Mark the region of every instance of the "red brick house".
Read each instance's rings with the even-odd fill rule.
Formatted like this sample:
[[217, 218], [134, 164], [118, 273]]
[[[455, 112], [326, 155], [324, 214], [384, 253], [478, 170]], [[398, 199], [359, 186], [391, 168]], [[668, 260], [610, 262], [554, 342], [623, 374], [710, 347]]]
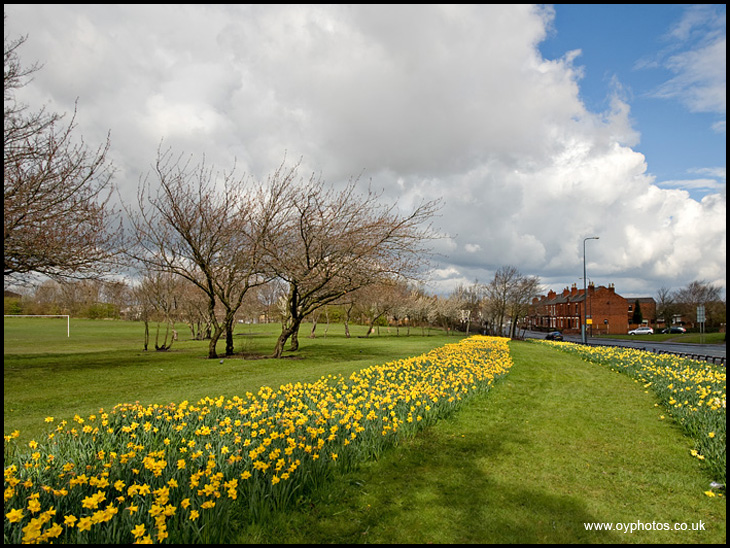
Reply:
[[[643, 324], [654, 327], [656, 312], [656, 305], [653, 298], [625, 298], [615, 292], [613, 283], [607, 287], [590, 284], [587, 289], [587, 312], [589, 335], [606, 334], [625, 334], [636, 325], [631, 323], [636, 301], [639, 301], [643, 318]], [[566, 288], [559, 294], [552, 290], [545, 296], [533, 299], [528, 320], [531, 329], [540, 330], [560, 330], [567, 333], [580, 333], [583, 320], [586, 314], [584, 289], [578, 289], [574, 283], [571, 288]]]

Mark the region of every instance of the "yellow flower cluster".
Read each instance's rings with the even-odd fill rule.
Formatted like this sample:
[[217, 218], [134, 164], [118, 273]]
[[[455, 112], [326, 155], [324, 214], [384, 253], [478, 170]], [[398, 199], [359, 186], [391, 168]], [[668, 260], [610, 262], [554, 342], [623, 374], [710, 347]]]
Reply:
[[7, 448], [18, 434], [6, 435], [5, 482], [5, 542], [88, 542], [111, 543], [192, 542], [211, 541], [235, 505], [236, 513], [254, 515], [267, 505], [281, 508], [292, 501], [292, 495], [324, 480], [335, 466], [345, 466], [378, 453], [383, 447], [450, 412], [468, 394], [489, 388], [496, 378], [507, 373], [511, 363], [506, 339], [476, 336], [417, 357], [368, 368], [347, 377], [329, 375], [312, 384], [287, 384], [276, 390], [266, 387], [238, 398], [205, 398], [197, 403], [159, 405], [119, 404], [112, 411], [59, 423], [43, 444], [31, 442], [27, 450], [12, 456]]
[[579, 354], [583, 359], [608, 366], [612, 369], [628, 374], [647, 389], [654, 391], [669, 413], [685, 430], [695, 443], [695, 448], [689, 454], [708, 465], [713, 478], [724, 484], [726, 475], [726, 371], [724, 367], [671, 355], [653, 353], [629, 348], [604, 346], [591, 347], [562, 342], [538, 341], [564, 351]]

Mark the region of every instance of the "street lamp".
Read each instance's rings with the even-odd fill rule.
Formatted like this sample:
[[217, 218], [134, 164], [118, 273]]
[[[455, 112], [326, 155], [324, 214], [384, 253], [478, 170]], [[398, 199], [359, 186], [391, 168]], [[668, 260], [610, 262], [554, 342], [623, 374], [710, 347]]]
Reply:
[[583, 344], [587, 344], [587, 311], [588, 313], [587, 300], [588, 297], [587, 292], [587, 285], [586, 262], [586, 240], [597, 240], [600, 238], [596, 236], [597, 237], [590, 237], [584, 238], [583, 243], [583, 264], [584, 295], [584, 301], [583, 320], [581, 328], [581, 339]]

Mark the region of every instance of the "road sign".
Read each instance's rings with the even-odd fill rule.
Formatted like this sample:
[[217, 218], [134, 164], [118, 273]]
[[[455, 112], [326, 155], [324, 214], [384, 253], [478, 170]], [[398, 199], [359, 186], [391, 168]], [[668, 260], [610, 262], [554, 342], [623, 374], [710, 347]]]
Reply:
[[703, 323], [706, 321], [705, 316], [705, 309], [704, 305], [700, 305], [698, 306], [697, 307], [697, 322], [699, 323]]

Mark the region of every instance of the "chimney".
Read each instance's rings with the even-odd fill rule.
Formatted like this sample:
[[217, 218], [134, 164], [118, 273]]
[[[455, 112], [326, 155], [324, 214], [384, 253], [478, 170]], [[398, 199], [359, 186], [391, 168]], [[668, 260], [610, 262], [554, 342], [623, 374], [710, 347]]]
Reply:
[[578, 291], [577, 287], [575, 283], [573, 283], [571, 288], [570, 293], [571, 296], [575, 296], [578, 292]]

